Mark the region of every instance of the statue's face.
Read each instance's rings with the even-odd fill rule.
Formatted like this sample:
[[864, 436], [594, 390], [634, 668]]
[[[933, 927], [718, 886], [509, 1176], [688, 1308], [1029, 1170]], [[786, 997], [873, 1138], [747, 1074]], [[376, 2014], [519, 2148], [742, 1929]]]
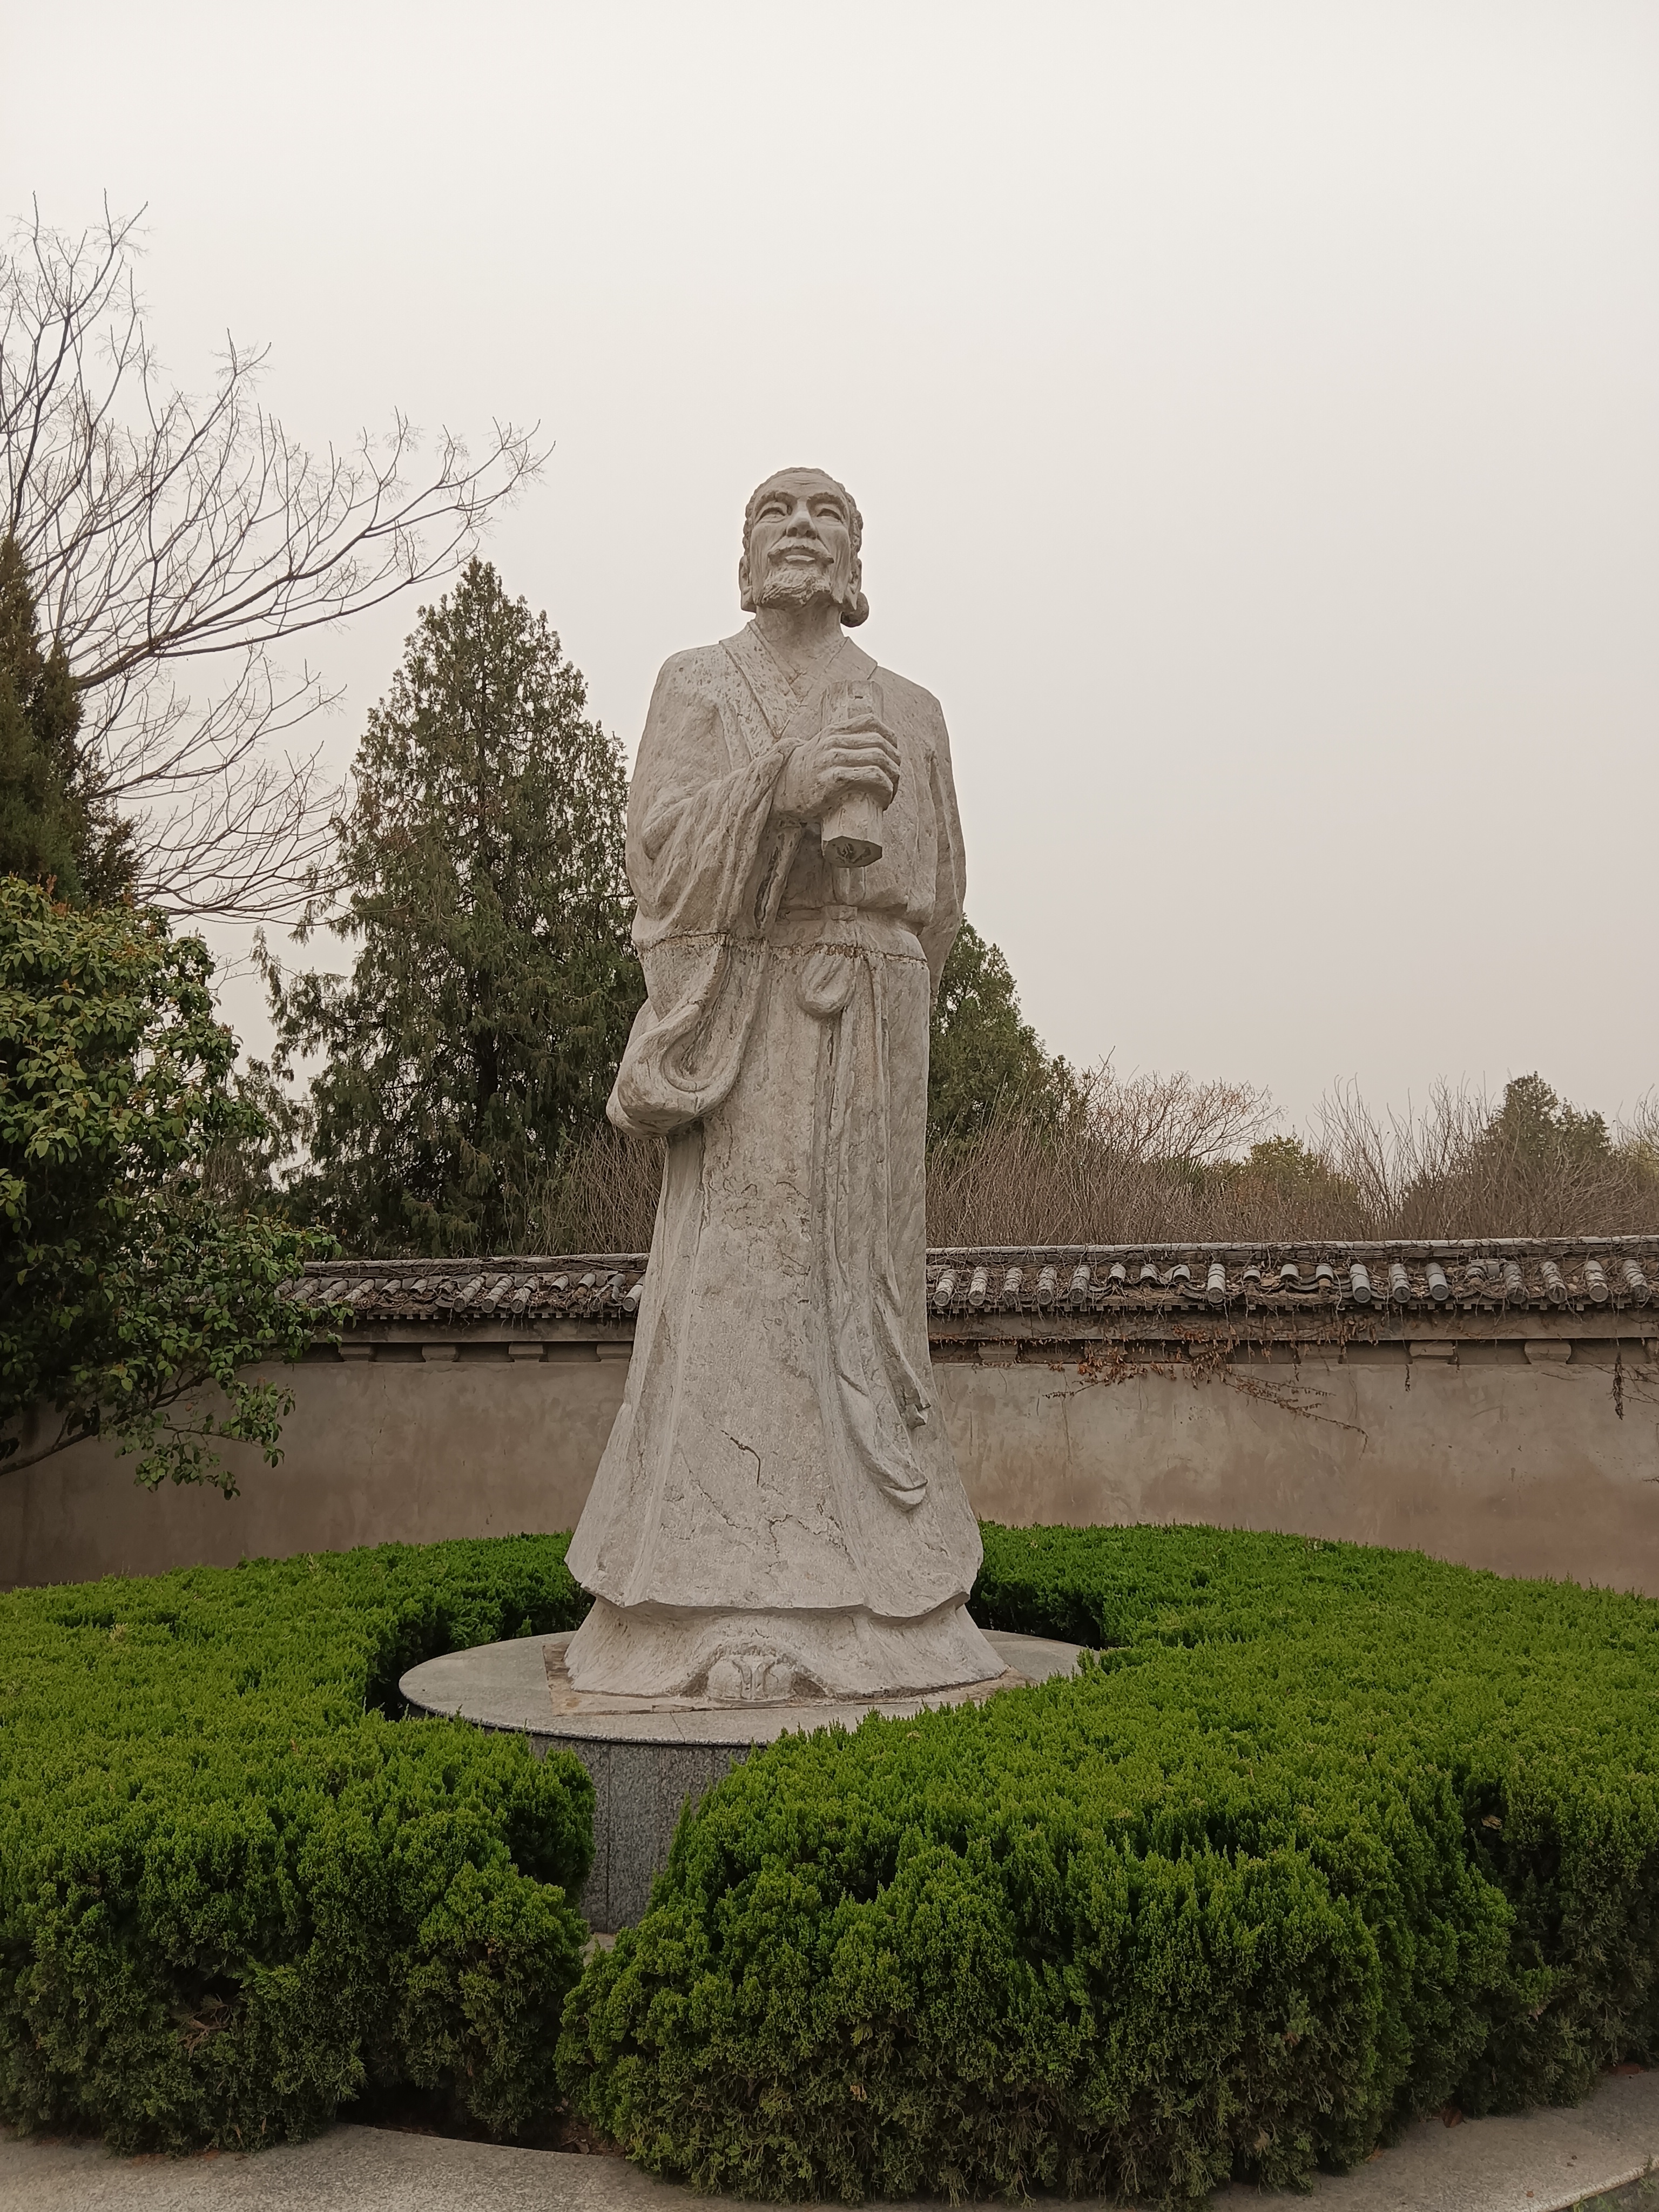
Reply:
[[808, 604], [826, 598], [844, 605], [854, 589], [851, 517], [847, 497], [833, 482], [814, 471], [786, 471], [763, 487], [756, 505], [745, 561], [740, 566], [740, 586], [746, 603], [757, 606]]

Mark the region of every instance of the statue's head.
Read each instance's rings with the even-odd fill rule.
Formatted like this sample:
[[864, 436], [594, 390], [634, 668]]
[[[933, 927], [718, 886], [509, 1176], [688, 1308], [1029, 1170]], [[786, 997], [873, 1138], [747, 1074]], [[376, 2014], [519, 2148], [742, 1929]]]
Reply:
[[870, 610], [861, 588], [861, 516], [846, 488], [821, 471], [791, 467], [770, 477], [754, 491], [746, 506], [738, 577], [741, 605], [747, 613], [769, 605], [804, 605], [825, 598], [834, 599], [845, 626], [854, 627], [866, 620]]

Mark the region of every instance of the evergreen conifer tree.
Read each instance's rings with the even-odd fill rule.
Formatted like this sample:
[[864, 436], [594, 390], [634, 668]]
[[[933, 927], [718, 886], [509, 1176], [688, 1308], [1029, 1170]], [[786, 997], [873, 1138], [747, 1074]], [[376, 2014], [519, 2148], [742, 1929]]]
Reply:
[[933, 1007], [930, 1036], [928, 1127], [931, 1142], [950, 1142], [981, 1134], [999, 1115], [1017, 1111], [1044, 1118], [1060, 1114], [1071, 1095], [1071, 1078], [1064, 1062], [1048, 1058], [1032, 1026], [1023, 1018], [1014, 978], [1003, 952], [964, 920], [945, 963]]
[[310, 973], [286, 980], [268, 954], [264, 964], [278, 1035], [276, 1071], [291, 1075], [297, 1054], [329, 1055], [296, 1119], [309, 1164], [293, 1181], [297, 1200], [354, 1247], [485, 1251], [510, 1244], [544, 1179], [558, 1172], [569, 1144], [597, 1126], [644, 984], [631, 947], [623, 852], [626, 779], [617, 742], [585, 716], [586, 687], [544, 617], [506, 593], [493, 566], [474, 559], [451, 594], [422, 613], [387, 697], [371, 713], [355, 767], [355, 801], [337, 830], [347, 908], [327, 925], [358, 951], [350, 978]]
[[1502, 1103], [1490, 1119], [1481, 1142], [1484, 1150], [1524, 1169], [1565, 1164], [1583, 1166], [1607, 1158], [1613, 1148], [1605, 1118], [1597, 1111], [1578, 1109], [1562, 1099], [1536, 1072], [1507, 1082]]
[[131, 882], [131, 830], [113, 816], [77, 743], [81, 716], [79, 702], [62, 647], [44, 651], [39, 635], [36, 605], [22, 555], [13, 537], [0, 538], [0, 872], [52, 884], [58, 899], [76, 906], [100, 902], [118, 896]]

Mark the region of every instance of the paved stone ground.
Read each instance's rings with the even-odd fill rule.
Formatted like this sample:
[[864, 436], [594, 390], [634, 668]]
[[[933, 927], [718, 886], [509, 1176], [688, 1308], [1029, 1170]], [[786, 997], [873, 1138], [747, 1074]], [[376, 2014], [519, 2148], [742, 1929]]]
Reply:
[[[6, 2212], [696, 2212], [709, 2202], [643, 2176], [617, 2158], [521, 2150], [344, 2125], [309, 2143], [255, 2154], [179, 2159], [113, 2159], [98, 2145], [0, 2139], [0, 2207]], [[1659, 2212], [1659, 2173], [1640, 2182], [1644, 2169], [1659, 2166], [1659, 2072], [1607, 2080], [1585, 2106], [1465, 2124], [1449, 2130], [1438, 2120], [1424, 2124], [1352, 2175], [1319, 2180], [1314, 2193], [1315, 2212], [1560, 2212], [1581, 2205], [1595, 2212]], [[1214, 2212], [1290, 2212], [1310, 2200], [1231, 2187], [1212, 2200]]]

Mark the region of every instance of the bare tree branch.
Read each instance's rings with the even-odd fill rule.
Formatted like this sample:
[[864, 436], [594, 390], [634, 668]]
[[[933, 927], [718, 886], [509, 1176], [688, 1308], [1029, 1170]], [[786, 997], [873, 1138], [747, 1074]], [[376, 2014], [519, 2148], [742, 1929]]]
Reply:
[[83, 734], [110, 795], [138, 823], [143, 895], [176, 914], [253, 918], [292, 913], [317, 887], [337, 796], [318, 775], [316, 748], [295, 753], [274, 745], [331, 697], [309, 667], [293, 678], [276, 654], [284, 642], [348, 619], [447, 574], [471, 556], [489, 514], [541, 469], [535, 431], [498, 421], [477, 463], [458, 434], [441, 429], [422, 466], [419, 434], [401, 412], [382, 435], [362, 431], [349, 448], [314, 454], [289, 435], [256, 397], [266, 352], [228, 343], [211, 393], [198, 401], [166, 381], [145, 331], [134, 273], [137, 222], [106, 210], [101, 222], [76, 237], [46, 228], [36, 213], [0, 258], [0, 515], [24, 555], [45, 625], [65, 650], [83, 705]]

